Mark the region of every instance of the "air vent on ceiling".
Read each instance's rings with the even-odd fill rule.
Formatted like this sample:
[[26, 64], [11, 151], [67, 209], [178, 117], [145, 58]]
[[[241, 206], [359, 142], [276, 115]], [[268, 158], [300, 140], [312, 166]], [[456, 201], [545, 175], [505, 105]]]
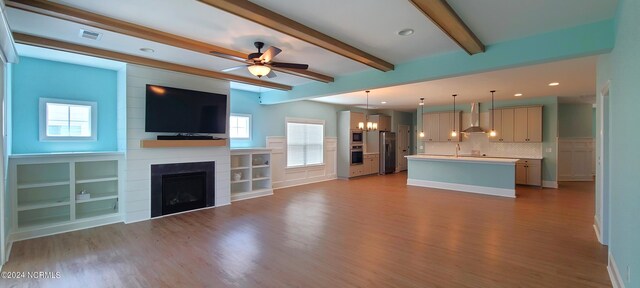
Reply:
[[80, 33], [79, 36], [83, 38], [94, 40], [100, 40], [102, 36], [102, 33], [80, 29]]

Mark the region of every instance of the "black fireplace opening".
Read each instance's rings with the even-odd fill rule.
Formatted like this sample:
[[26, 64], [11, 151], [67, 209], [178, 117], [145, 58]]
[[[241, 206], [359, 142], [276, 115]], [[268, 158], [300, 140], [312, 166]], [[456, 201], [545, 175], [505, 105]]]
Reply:
[[206, 207], [206, 172], [195, 172], [191, 173], [186, 173], [163, 175], [162, 178], [162, 207], [163, 215], [179, 212], [202, 208]]
[[151, 165], [151, 216], [154, 217], [208, 207], [215, 205], [215, 177], [214, 173], [215, 169], [215, 162], [198, 162], [196, 163], [182, 163]]

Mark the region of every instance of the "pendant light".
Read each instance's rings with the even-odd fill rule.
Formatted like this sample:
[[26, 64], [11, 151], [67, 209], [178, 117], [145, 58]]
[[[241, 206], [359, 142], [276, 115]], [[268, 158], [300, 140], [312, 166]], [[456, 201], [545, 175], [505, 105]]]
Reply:
[[453, 114], [454, 114], [453, 121], [454, 119], [453, 128], [451, 133], [451, 137], [457, 137], [458, 133], [456, 130], [456, 116], [455, 118], [456, 110], [456, 98], [457, 94], [453, 94]]
[[370, 91], [368, 90], [366, 91], [365, 91], [367, 95], [366, 110], [367, 110], [365, 119], [367, 123], [366, 124], [366, 130], [369, 131], [374, 131], [378, 129], [378, 123], [369, 121], [369, 117], [368, 119], [369, 113], [368, 114], [369, 110], [368, 104], [369, 102], [369, 95]]
[[[361, 122], [358, 123], [358, 129], [363, 130], [365, 129], [365, 123], [361, 121]], [[368, 112], [368, 92], [370, 91], [367, 91], [367, 114]], [[366, 122], [366, 118], [369, 116], [365, 116], [365, 120]]]
[[419, 106], [421, 106], [421, 110], [422, 124], [422, 129], [419, 135], [420, 138], [424, 138], [425, 134], [424, 133], [424, 98], [420, 98], [421, 102], [420, 101]]
[[491, 90], [492, 97], [492, 101], [491, 116], [492, 117], [491, 122], [491, 130], [489, 134], [490, 137], [495, 137], [497, 134], [494, 127], [495, 117], [494, 97], [494, 92], [495, 94], [496, 90]]

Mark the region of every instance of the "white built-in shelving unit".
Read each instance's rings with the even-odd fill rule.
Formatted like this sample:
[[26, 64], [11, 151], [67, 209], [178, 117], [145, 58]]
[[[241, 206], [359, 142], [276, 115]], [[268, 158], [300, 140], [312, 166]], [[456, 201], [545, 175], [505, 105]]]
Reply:
[[231, 201], [235, 201], [264, 196], [273, 194], [271, 174], [271, 149], [231, 149], [231, 165], [230, 169], [231, 185]]
[[[118, 222], [122, 220], [119, 205], [119, 201], [122, 182], [120, 178], [123, 153], [61, 153], [59, 154], [13, 155], [9, 157], [10, 169], [9, 173], [12, 208], [12, 240], [19, 240]], [[77, 198], [83, 191], [90, 197]]]

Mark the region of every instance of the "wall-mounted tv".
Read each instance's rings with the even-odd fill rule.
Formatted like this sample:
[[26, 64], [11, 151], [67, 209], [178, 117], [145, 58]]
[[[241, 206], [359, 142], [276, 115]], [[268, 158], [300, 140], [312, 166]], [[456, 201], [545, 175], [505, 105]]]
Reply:
[[175, 88], [152, 85], [146, 85], [145, 132], [187, 133], [200, 133], [225, 134], [227, 125], [227, 95], [221, 94]]

